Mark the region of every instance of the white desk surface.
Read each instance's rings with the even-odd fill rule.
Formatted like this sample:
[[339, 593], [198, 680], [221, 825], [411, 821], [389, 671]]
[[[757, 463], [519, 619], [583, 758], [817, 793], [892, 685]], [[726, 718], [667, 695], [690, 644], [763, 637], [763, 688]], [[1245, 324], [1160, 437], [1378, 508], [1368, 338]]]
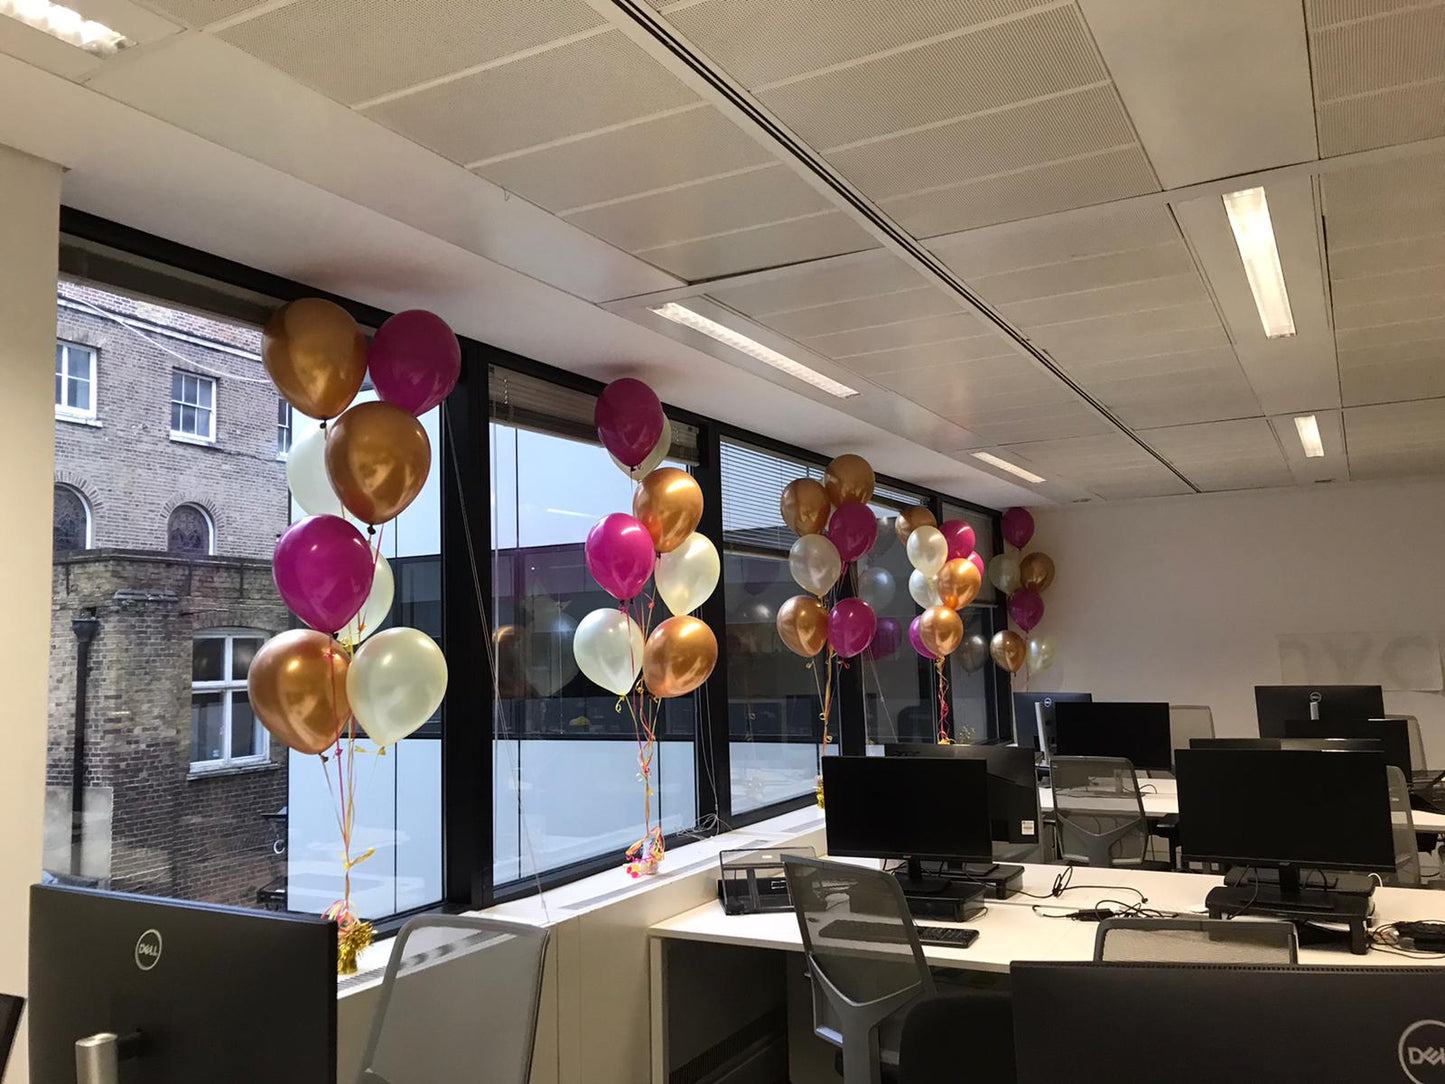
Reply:
[[[1092, 959], [1097, 923], [1045, 917], [1033, 911], [1033, 904], [1053, 913], [1092, 907], [1105, 900], [1133, 901], [1133, 892], [1077, 886], [1132, 886], [1147, 895], [1149, 907], [1163, 911], [1203, 914], [1203, 900], [1209, 889], [1222, 883], [1221, 878], [1197, 874], [1076, 867], [1072, 879], [1074, 887], [1059, 899], [1035, 900], [1018, 894], [1008, 900], [989, 900], [987, 912], [965, 924], [978, 930], [981, 936], [968, 949], [923, 945], [930, 964], [973, 970], [1006, 972], [1014, 960], [1088, 961]], [[651, 927], [653, 937], [801, 952], [797, 920], [792, 912], [729, 917], [715, 901], [685, 912]], [[1420, 889], [1382, 888], [1374, 892], [1375, 924], [1418, 919], [1445, 920], [1445, 892]], [[1360, 966], [1445, 965], [1445, 961], [1408, 958], [1378, 951], [1356, 956], [1343, 947], [1300, 948], [1300, 963]], [[1025, 864], [1024, 892], [1046, 895], [1056, 876], [1068, 867], [1039, 864]]]
[[[1156, 819], [1178, 813], [1177, 780], [1160, 778], [1139, 779], [1143, 793], [1142, 800], [1146, 817]], [[1445, 835], [1445, 815], [1414, 810], [1412, 816], [1414, 827], [1419, 832], [1439, 832]], [[1040, 785], [1040, 807], [1043, 814], [1053, 813], [1053, 793], [1048, 785]], [[1154, 788], [1154, 793], [1147, 792], [1150, 787]]]

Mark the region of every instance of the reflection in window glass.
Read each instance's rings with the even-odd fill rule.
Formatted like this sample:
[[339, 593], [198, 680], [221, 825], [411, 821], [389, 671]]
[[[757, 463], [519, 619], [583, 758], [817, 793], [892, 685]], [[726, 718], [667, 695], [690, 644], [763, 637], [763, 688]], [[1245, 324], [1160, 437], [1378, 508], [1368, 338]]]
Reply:
[[[634, 485], [599, 445], [495, 422], [491, 425], [494, 609], [499, 688], [494, 754], [495, 882], [502, 884], [626, 849], [643, 835], [643, 787], [639, 777], [638, 745], [632, 719], [622, 701], [579, 674], [571, 648], [576, 624], [592, 610], [619, 605], [587, 574], [583, 544], [592, 525], [608, 513], [630, 510]], [[653, 762], [652, 818], [669, 835], [696, 823], [694, 744], [697, 696], [664, 700], [657, 727], [658, 749]], [[668, 615], [659, 601], [651, 624]]]
[[[783, 488], [797, 477], [821, 478], [821, 469], [735, 442], [721, 442], [722, 513], [724, 534], [724, 574], [727, 633], [731, 807], [735, 815], [814, 792], [819, 766], [825, 652], [813, 660], [801, 659], [785, 646], [776, 632], [776, 613], [785, 600], [802, 592], [790, 575], [786, 556], [795, 537], [782, 520], [778, 505]], [[835, 712], [833, 738], [837, 739]]]
[[[996, 592], [986, 579], [978, 597], [962, 614], [965, 634], [963, 644], [950, 658], [949, 675], [952, 684], [953, 732], [957, 742], [980, 741], [997, 736], [996, 722], [988, 712], [988, 669], [994, 665], [988, 657], [987, 646], [994, 630], [993, 619]], [[943, 506], [944, 519], [963, 519], [974, 528], [976, 550], [986, 563], [996, 553], [992, 518], [945, 502]]]

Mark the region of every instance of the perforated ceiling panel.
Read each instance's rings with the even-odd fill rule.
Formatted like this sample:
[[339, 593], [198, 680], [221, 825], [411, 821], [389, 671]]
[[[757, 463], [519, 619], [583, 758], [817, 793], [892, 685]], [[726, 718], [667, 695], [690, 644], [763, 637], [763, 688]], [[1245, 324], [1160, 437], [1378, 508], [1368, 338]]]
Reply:
[[829, 211], [785, 222], [765, 224], [728, 233], [641, 250], [636, 254], [684, 279], [696, 281], [877, 248], [878, 241], [842, 211]]
[[603, 19], [580, 0], [533, 0], [525, 5], [498, 0], [298, 0], [222, 31], [220, 37], [338, 100], [352, 105], [602, 25]]
[[1007, 451], [1045, 476], [1063, 477], [1107, 499], [1121, 499], [1188, 493], [1190, 489], [1165, 467], [1126, 436], [1117, 432], [1092, 436], [1029, 442], [1010, 445]]
[[1445, 48], [1445, 4], [1404, 3], [1399, 0], [1312, 0], [1307, 5], [1320, 152], [1325, 157], [1366, 149], [1445, 135], [1445, 71], [1441, 71]]
[[1221, 490], [1290, 485], [1293, 480], [1281, 448], [1268, 421], [1262, 417], [1149, 430], [1141, 434], [1147, 442], [1203, 490]]
[[897, 258], [880, 252], [865, 257], [831, 262], [825, 267], [799, 267], [789, 273], [752, 284], [709, 291], [711, 295], [724, 304], [753, 317], [758, 317], [917, 288], [925, 282], [920, 274]]
[[263, 0], [147, 0], [146, 5], [161, 14], [172, 17], [193, 28], [200, 28], [230, 17], [258, 5]]
[[1445, 473], [1445, 398], [1350, 408], [1343, 411], [1349, 458], [1350, 474], [1353, 479], [1397, 478]]

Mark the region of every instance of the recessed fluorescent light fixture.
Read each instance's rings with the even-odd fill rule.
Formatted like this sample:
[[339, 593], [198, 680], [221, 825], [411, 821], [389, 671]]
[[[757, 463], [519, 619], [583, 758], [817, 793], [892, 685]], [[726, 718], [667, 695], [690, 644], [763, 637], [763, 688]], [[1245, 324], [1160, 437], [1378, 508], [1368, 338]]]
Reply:
[[1305, 456], [1309, 458], [1316, 458], [1323, 457], [1325, 453], [1316, 416], [1312, 415], [1298, 416], [1293, 419]]
[[758, 342], [679, 304], [667, 303], [650, 311], [668, 320], [697, 331], [829, 394], [839, 398], [847, 398], [860, 394], [857, 390], [830, 378]]
[[1224, 194], [1223, 202], [1266, 337], [1271, 339], [1295, 335], [1296, 330], [1288, 297], [1264, 188], [1258, 187]]
[[108, 57], [135, 43], [122, 34], [99, 22], [88, 19], [73, 9], [44, 0], [0, 0], [0, 13], [75, 47], [97, 56]]
[[1034, 484], [1043, 483], [1046, 479], [987, 452], [971, 452], [973, 457]]

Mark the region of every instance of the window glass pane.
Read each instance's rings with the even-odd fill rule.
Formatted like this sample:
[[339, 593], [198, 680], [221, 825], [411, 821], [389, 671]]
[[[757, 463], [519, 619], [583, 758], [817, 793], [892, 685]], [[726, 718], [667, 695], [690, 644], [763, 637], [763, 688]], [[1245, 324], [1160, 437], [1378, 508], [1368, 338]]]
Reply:
[[53, 548], [56, 553], [87, 549], [88, 522], [89, 518], [85, 504], [80, 494], [70, 486], [58, 485], [54, 487], [53, 534]]
[[224, 736], [223, 693], [217, 692], [192, 694], [191, 762], [196, 763], [222, 759], [225, 755]]
[[214, 389], [214, 383], [208, 379], [196, 378], [197, 403], [203, 407], [209, 408], [212, 404]]
[[[495, 620], [501, 693], [495, 743], [495, 877], [498, 884], [623, 850], [644, 836], [644, 789], [640, 780], [637, 731], [625, 702], [579, 673], [571, 650], [577, 623], [594, 609], [615, 609], [618, 604], [586, 572], [583, 543], [594, 521], [610, 513], [630, 510], [634, 485], [599, 445], [509, 426], [498, 420], [491, 425]], [[694, 760], [696, 696], [664, 700], [657, 723], [658, 745], [652, 767], [651, 822], [670, 834], [696, 823]], [[653, 625], [667, 615], [661, 603], [653, 613]]]
[[[988, 659], [987, 646], [994, 632], [993, 609], [997, 595], [985, 576], [984, 587], [979, 596], [964, 613], [965, 637], [963, 646], [950, 657], [949, 675], [951, 683], [954, 714], [954, 733], [957, 740], [982, 740], [999, 736], [997, 721], [988, 711], [988, 687], [992, 662]], [[996, 553], [992, 518], [945, 502], [943, 508], [945, 519], [963, 519], [974, 527], [976, 550], [986, 562]]]
[[90, 386], [88, 376], [88, 359], [78, 356], [76, 360], [82, 368], [71, 373], [69, 380], [68, 404], [77, 410], [88, 411], [90, 407]]
[[232, 697], [231, 736], [231, 755], [233, 759], [253, 756], [257, 750], [257, 730], [256, 721], [251, 709], [247, 692], [239, 690], [228, 694]]
[[895, 522], [898, 506], [920, 504], [920, 497], [908, 494], [905, 499], [883, 503], [875, 498], [874, 511], [880, 516], [877, 542], [860, 562], [859, 593], [873, 606], [879, 622], [873, 645], [860, 656], [868, 741], [872, 744], [907, 742], [933, 742], [938, 740], [937, 679], [935, 668], [915, 652], [907, 636], [910, 623], [921, 611], [907, 590], [912, 567], [903, 545], [897, 541]]
[[[732, 808], [736, 814], [813, 792], [819, 768], [825, 654], [811, 661], [795, 655], [779, 640], [775, 623], [778, 607], [800, 591], [789, 571], [786, 557], [795, 537], [782, 521], [778, 502], [787, 483], [798, 477], [821, 478], [821, 469], [734, 442], [723, 441], [721, 458], [728, 659], [729, 726]], [[832, 733], [837, 740], [835, 708]]]
[[183, 402], [185, 399], [184, 391], [185, 385], [185, 375], [178, 371], [172, 373], [172, 400], [178, 402]]
[[220, 637], [198, 638], [194, 641], [192, 655], [192, 680], [196, 682], [219, 681], [225, 678], [224, 665], [225, 639]]
[[251, 661], [263, 642], [259, 639], [238, 638], [233, 639], [231, 672], [229, 676], [231, 680], [243, 681], [247, 678]]
[[205, 513], [194, 505], [180, 505], [171, 512], [168, 522], [168, 550], [173, 553], [201, 556], [208, 555], [211, 547], [210, 524]]

